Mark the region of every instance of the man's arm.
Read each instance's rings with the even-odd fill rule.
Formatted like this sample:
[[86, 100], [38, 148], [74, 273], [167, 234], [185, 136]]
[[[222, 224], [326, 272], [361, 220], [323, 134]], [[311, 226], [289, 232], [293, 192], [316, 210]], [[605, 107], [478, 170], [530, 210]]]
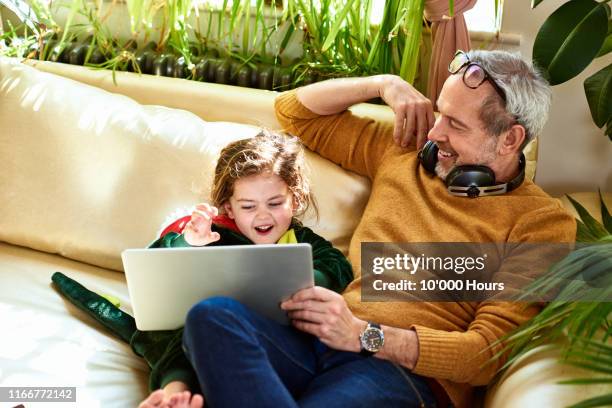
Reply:
[[[504, 346], [497, 341], [505, 335], [530, 319], [540, 311], [540, 305], [521, 302], [506, 302], [486, 301], [478, 303], [462, 302], [462, 309], [474, 318], [465, 331], [449, 331], [414, 325], [407, 329], [395, 328], [383, 325], [385, 344], [376, 356], [395, 362], [412, 370], [417, 374], [428, 377], [475, 385], [486, 385], [505, 361], [505, 357], [491, 360]], [[359, 335], [366, 326], [366, 322], [354, 316], [342, 296], [322, 288], [315, 287], [299, 291], [280, 306], [288, 311], [293, 324], [296, 328], [314, 335], [331, 348], [356, 352], [360, 350]], [[575, 240], [576, 221], [554, 201], [549, 207], [527, 213], [517, 221], [508, 241], [515, 242], [567, 243]]]
[[383, 82], [388, 80], [388, 75], [377, 75], [372, 77], [345, 78], [333, 79], [312, 84], [298, 89], [297, 96], [301, 103], [313, 112], [319, 115], [330, 115], [342, 112], [353, 105], [375, 98], [380, 97], [381, 88], [383, 87]]
[[394, 131], [393, 135], [395, 142], [404, 147], [408, 145], [411, 139], [417, 135], [417, 148], [424, 144], [428, 131], [433, 127], [434, 121], [432, 103], [412, 86], [397, 76], [391, 75], [377, 75], [369, 77], [335, 79], [317, 83], [298, 89], [297, 94], [298, 100], [307, 108], [318, 115], [330, 115], [342, 112], [355, 104], [379, 97], [383, 99], [392, 109], [395, 115]]
[[[391, 74], [369, 77], [330, 80], [283, 93], [276, 98], [275, 105], [277, 119], [285, 131], [300, 137], [305, 146], [344, 168], [373, 179], [387, 152], [394, 146], [392, 137], [395, 133], [397, 143], [414, 150], [412, 134], [416, 128], [420, 132], [419, 141], [423, 144], [429, 128], [433, 125], [433, 112], [429, 100], [400, 78]], [[396, 113], [394, 127], [390, 123], [353, 115], [347, 108], [357, 103], [366, 101], [380, 95]]]
[[419, 347], [418, 336], [414, 330], [401, 329], [383, 325], [382, 328], [385, 338], [385, 343], [382, 349], [376, 355], [376, 357], [388, 360], [394, 362], [411, 370], [415, 368], [419, 355]]
[[[341, 295], [321, 287], [314, 287], [301, 290], [281, 304], [281, 308], [287, 311], [295, 327], [316, 336], [329, 347], [338, 350], [359, 352], [361, 348], [359, 337], [366, 326], [367, 322], [354, 316]], [[419, 355], [419, 346], [416, 331], [385, 326], [381, 326], [385, 334], [385, 343], [383, 347], [375, 356], [389, 360], [411, 369], [415, 368]]]
[[[475, 317], [468, 330], [463, 332], [438, 330], [416, 325], [410, 329], [382, 326], [385, 337], [384, 346], [375, 356], [403, 366], [420, 375], [428, 377], [475, 385], [486, 385], [504, 361], [499, 360], [492, 364], [487, 364], [490, 358], [501, 349], [502, 345], [490, 346], [502, 336], [536, 314], [538, 310], [535, 306], [525, 308], [525, 304], [505, 302], [481, 304], [474, 308]], [[338, 350], [359, 352], [361, 347], [359, 337], [368, 322], [354, 316], [341, 295], [321, 287], [316, 287], [301, 290], [281, 304], [281, 308], [287, 311], [293, 325], [298, 329], [316, 336], [329, 347]]]

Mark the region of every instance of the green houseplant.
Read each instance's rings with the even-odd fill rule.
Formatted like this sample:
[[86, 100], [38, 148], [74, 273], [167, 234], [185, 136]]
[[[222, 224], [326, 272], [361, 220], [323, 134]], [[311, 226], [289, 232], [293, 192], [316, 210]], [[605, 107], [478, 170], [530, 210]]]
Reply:
[[[533, 59], [541, 68], [553, 86], [567, 81], [579, 74], [596, 58], [608, 56], [612, 51], [612, 24], [610, 18], [611, 12], [608, 0], [599, 2], [594, 0], [571, 0], [561, 6], [548, 17], [539, 30], [533, 46]], [[612, 63], [608, 65], [584, 81], [584, 89], [593, 120], [599, 128], [605, 127], [605, 133], [612, 141]], [[532, 8], [537, 6], [544, 0], [532, 0]]]
[[[139, 71], [150, 73], [237, 84], [240, 70], [243, 78], [265, 74], [270, 80], [252, 79], [250, 86], [279, 89], [332, 77], [386, 73], [398, 74], [412, 83], [418, 75], [419, 51], [422, 41], [424, 0], [396, 0], [385, 2], [381, 23], [371, 23], [374, 0], [325, 0], [318, 2], [295, 0], [283, 0], [282, 7], [266, 6], [264, 0], [253, 2], [247, 0], [225, 1], [217, 8], [185, 0], [130, 0], [126, 2], [132, 37], [121, 41], [112, 37], [104, 22], [116, 6], [114, 2], [102, 12], [104, 3], [79, 0], [47, 4], [33, 0], [0, 0], [0, 4], [11, 5], [11, 10], [18, 10], [17, 5], [29, 8], [33, 12], [18, 14], [30, 26], [26, 35], [30, 43], [36, 43], [24, 57], [32, 57], [60, 62], [86, 64], [102, 68]], [[60, 6], [69, 8], [64, 26], [60, 28], [51, 17]], [[303, 55], [290, 57], [285, 52], [290, 42], [302, 41]], [[165, 58], [164, 69], [152, 70], [152, 57]], [[13, 46], [21, 42], [15, 41], [17, 29], [3, 35]], [[81, 52], [71, 58], [75, 47]], [[218, 75], [213, 66], [225, 72]], [[19, 55], [12, 50], [3, 54]], [[78, 45], [83, 41], [87, 42], [86, 48]], [[451, 11], [454, 2], [449, 0]]]
[[[533, 282], [525, 291], [530, 295], [543, 295], [555, 286], [561, 288], [555, 300], [549, 303], [536, 317], [510, 334], [504, 339], [505, 345], [503, 349], [495, 358], [509, 352], [509, 359], [501, 370], [505, 369], [532, 350], [543, 345], [554, 344], [560, 347], [562, 361], [569, 364], [589, 370], [594, 374], [589, 378], [578, 378], [563, 382], [567, 384], [612, 384], [612, 345], [608, 342], [612, 332], [611, 318], [612, 314], [612, 266], [612, 217], [600, 193], [601, 216], [602, 222], [597, 221], [583, 206], [568, 195], [569, 200], [576, 209], [581, 219], [577, 221], [577, 243], [586, 243], [550, 268], [549, 272]], [[574, 404], [571, 408], [581, 408], [601, 406], [610, 406], [612, 402], [612, 392]], [[590, 301], [572, 301], [578, 298], [584, 298]]]
[[[504, 339], [506, 345], [502, 353], [509, 352], [509, 358], [503, 369], [508, 367], [531, 350], [545, 344], [560, 344], [561, 360], [569, 364], [589, 370], [594, 374], [588, 378], [578, 378], [563, 382], [567, 384], [612, 384], [612, 346], [609, 340], [612, 333], [612, 303], [606, 300], [612, 299], [612, 218], [600, 194], [601, 215], [602, 223], [598, 222], [584, 207], [568, 196], [579, 215], [576, 242], [591, 244], [580, 247], [550, 269], [547, 274], [534, 282], [528, 289], [530, 293], [543, 294], [556, 285], [570, 281], [559, 293], [556, 300], [549, 303], [540, 314]], [[533, 58], [553, 86], [570, 80], [578, 75], [596, 58], [608, 56], [612, 50], [612, 28], [609, 0], [599, 2], [592, 0], [571, 0], [558, 7], [543, 23], [536, 37], [533, 48]], [[612, 63], [584, 80], [585, 94], [594, 123], [612, 140]], [[612, 392], [575, 403], [572, 408], [581, 408], [612, 405]], [[570, 301], [577, 294], [586, 294], [587, 298], [603, 300], [586, 302]], [[536, 7], [544, 0], [532, 0], [532, 8]], [[587, 285], [589, 281], [599, 282], [594, 288]]]

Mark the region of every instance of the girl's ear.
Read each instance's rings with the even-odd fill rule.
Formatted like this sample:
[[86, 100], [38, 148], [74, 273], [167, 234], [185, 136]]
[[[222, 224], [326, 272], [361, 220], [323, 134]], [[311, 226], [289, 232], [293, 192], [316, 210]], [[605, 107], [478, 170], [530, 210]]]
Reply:
[[292, 208], [293, 214], [294, 216], [299, 207], [299, 202], [296, 196], [294, 195], [293, 194], [293, 198], [292, 203], [293, 201]]
[[231, 205], [228, 200], [228, 202], [227, 202], [223, 204], [225, 211], [226, 212], [230, 219], [234, 219], [234, 215], [232, 210]]

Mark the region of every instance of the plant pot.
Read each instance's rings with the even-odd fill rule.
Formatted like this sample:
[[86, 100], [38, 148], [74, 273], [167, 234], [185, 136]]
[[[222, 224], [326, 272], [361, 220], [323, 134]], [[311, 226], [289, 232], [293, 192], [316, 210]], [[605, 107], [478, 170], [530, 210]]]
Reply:
[[273, 67], [269, 66], [263, 66], [260, 68], [259, 75], [257, 86], [260, 89], [272, 90], [273, 82], [274, 71]]
[[250, 87], [252, 83], [252, 71], [253, 71], [248, 65], [244, 65], [239, 69], [237, 74], [236, 85], [243, 87]]
[[68, 54], [67, 63], [74, 65], [84, 65], [85, 57], [89, 48], [89, 44], [85, 43], [81, 43], [76, 45], [72, 48]]
[[136, 61], [139, 67], [141, 72], [147, 74], [153, 74], [153, 67], [156, 56], [155, 52], [151, 49], [146, 49], [136, 55]]
[[168, 55], [164, 54], [159, 54], [154, 60], [153, 65], [152, 74], [158, 76], [166, 76], [168, 62]]

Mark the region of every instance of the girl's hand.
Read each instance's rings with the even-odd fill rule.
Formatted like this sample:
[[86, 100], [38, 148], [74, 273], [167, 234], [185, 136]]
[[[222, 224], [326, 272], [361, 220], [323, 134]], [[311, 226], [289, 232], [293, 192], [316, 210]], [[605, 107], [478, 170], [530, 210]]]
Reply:
[[180, 381], [172, 381], [163, 388], [152, 392], [145, 400], [141, 402], [138, 408], [204, 408], [204, 400], [202, 395], [198, 394], [191, 394], [186, 384]]
[[192, 213], [191, 218], [185, 227], [183, 234], [188, 244], [192, 246], [205, 246], [220, 239], [219, 233], [211, 231], [212, 219], [219, 213], [217, 208], [206, 203], [202, 203], [197, 205]]

